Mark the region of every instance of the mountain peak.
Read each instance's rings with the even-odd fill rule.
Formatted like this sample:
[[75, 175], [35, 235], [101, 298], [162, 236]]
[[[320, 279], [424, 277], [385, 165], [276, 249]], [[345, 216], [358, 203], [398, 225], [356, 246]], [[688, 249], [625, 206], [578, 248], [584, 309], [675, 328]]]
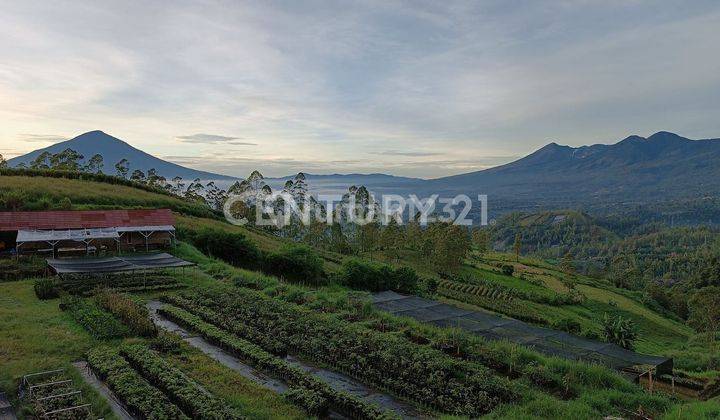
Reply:
[[660, 131], [647, 138], [648, 141], [675, 141], [679, 140], [684, 141], [689, 140], [674, 133], [665, 131]]
[[104, 173], [114, 173], [113, 164], [123, 159], [127, 159], [130, 163], [130, 171], [137, 169], [146, 172], [150, 169], [155, 169], [159, 174], [164, 176], [168, 179], [179, 176], [185, 179], [231, 179], [232, 177], [207, 172], [184, 167], [155, 157], [134, 147], [122, 140], [99, 130], [94, 130], [82, 134], [72, 139], [61, 142], [45, 148], [36, 150], [27, 154], [8, 160], [9, 164], [14, 167], [22, 163], [29, 165], [38, 156], [44, 152], [52, 154], [59, 153], [67, 149], [73, 149], [87, 159], [97, 154], [104, 158]]

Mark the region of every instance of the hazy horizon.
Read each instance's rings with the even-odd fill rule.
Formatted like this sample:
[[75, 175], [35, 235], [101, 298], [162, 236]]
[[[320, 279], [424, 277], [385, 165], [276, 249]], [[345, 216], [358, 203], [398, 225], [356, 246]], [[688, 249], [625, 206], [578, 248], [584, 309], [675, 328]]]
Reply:
[[349, 2], [344, 4], [276, 2], [191, 2], [163, 3], [17, 2], [0, 0], [4, 12], [0, 17], [0, 151], [7, 159], [98, 128], [158, 157], [196, 169], [238, 176], [258, 168], [267, 176], [284, 176], [301, 171], [316, 174], [347, 173], [384, 173], [402, 176], [432, 178], [484, 169], [513, 161], [552, 141], [573, 146], [615, 142], [633, 133], [645, 137], [664, 129], [692, 139], [720, 137], [720, 57], [717, 53], [720, 4], [709, 1], [679, 2], [570, 2], [556, 3], [483, 1], [479, 2]]

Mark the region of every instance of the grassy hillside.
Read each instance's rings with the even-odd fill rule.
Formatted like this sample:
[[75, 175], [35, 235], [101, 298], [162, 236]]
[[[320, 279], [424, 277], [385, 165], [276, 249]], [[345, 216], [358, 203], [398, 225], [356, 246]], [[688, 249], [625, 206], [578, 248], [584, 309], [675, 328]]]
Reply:
[[[329, 362], [321, 357], [333, 348], [346, 359], [333, 360], [349, 373], [355, 365], [381, 372], [403, 366], [406, 370], [386, 382], [386, 378], [357, 375], [357, 379], [379, 387], [410, 402], [433, 400], [432, 393], [454, 386], [453, 393], [444, 397], [445, 410], [469, 392], [479, 396], [482, 388], [495, 395], [480, 406], [457, 407], [456, 414], [481, 412], [493, 418], [600, 418], [607, 415], [624, 416], [643, 413], [655, 417], [681, 418], [690, 413], [699, 418], [718, 412], [718, 402], [686, 404], [661, 393], [649, 394], [607, 368], [546, 357], [514, 344], [487, 341], [465, 332], [431, 327], [371, 310], [367, 294], [335, 284], [314, 287], [288, 283], [275, 277], [229, 265], [205, 255], [184, 242], [172, 252], [198, 264], [197, 268], [173, 274], [189, 291], [137, 293], [134, 299], [144, 302], [164, 294], [180, 298], [192, 316], [205, 316], [197, 327], [245, 348], [244, 340], [249, 340], [256, 355], [286, 339], [300, 347], [306, 342], [329, 349], [316, 356], [309, 345], [300, 356], [325, 366]], [[640, 334], [635, 346], [639, 352], [674, 356], [678, 367], [704, 377], [716, 377], [715, 368], [707, 369], [716, 355], [682, 322], [645, 304], [642, 294], [616, 288], [603, 280], [563, 271], [548, 261], [496, 253], [468, 256], [456, 277], [441, 276], [431, 264], [417, 252], [405, 250], [398, 255], [380, 250], [361, 255], [393, 265], [412, 267], [424, 277], [438, 280], [437, 298], [461, 306], [491, 311], [558, 329], [577, 326], [575, 333], [592, 337], [600, 336], [604, 313], [621, 315], [634, 321]], [[31, 281], [0, 283], [0, 356], [4, 369], [0, 369], [0, 388], [11, 394], [19, 375], [38, 369], [67, 365], [93, 348], [138, 342], [150, 346], [152, 341], [138, 337], [108, 340], [93, 339], [72, 317], [58, 309], [58, 300], [40, 301], [34, 295]], [[148, 191], [88, 181], [47, 178], [0, 177], [0, 194], [24, 194], [30, 203], [46, 200], [56, 204], [69, 197], [74, 208], [121, 207], [170, 207], [176, 211], [178, 228], [194, 230], [210, 228], [246, 235], [261, 251], [274, 252], [290, 243], [260, 230], [231, 225], [219, 219], [202, 215], [199, 205]], [[185, 344], [175, 353], [162, 354], [161, 358], [235, 409], [252, 418], [300, 418], [306, 416], [297, 404], [253, 383]], [[451, 292], [447, 281], [496, 289], [513, 296], [512, 302]], [[336, 272], [347, 257], [320, 250], [326, 272]], [[96, 411], [107, 414], [107, 409], [98, 398]], [[275, 367], [283, 358], [268, 354], [261, 358], [272, 358]], [[231, 328], [228, 319], [241, 320], [241, 326]], [[439, 388], [433, 379], [447, 385]], [[512, 265], [512, 275], [504, 267]]]
[[14, 206], [21, 210], [42, 210], [58, 208], [65, 205], [62, 200], [69, 199], [73, 207], [77, 209], [100, 208], [154, 208], [167, 207], [181, 213], [207, 217], [212, 217], [212, 213], [203, 205], [186, 201], [172, 196], [123, 185], [117, 185], [101, 182], [71, 179], [45, 177], [9, 176], [1, 175], [0, 180], [0, 207], [9, 210]]

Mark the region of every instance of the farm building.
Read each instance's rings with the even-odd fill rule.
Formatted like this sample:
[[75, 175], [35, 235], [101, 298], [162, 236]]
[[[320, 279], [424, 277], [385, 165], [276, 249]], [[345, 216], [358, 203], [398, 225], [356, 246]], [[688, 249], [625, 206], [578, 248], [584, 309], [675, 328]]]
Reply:
[[153, 250], [171, 246], [175, 240], [174, 216], [169, 209], [152, 209], [148, 210], [107, 210], [73, 211], [5, 212], [0, 212], [0, 254], [22, 254], [39, 253], [51, 255], [55, 257], [66, 255], [116, 253]]

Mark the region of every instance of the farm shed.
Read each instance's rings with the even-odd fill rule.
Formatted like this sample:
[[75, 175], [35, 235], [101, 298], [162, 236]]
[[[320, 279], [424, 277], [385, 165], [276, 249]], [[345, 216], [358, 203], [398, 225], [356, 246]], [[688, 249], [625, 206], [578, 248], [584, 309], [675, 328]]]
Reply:
[[72, 211], [10, 212], [0, 212], [0, 252], [20, 253], [52, 253], [53, 257], [60, 255], [78, 253], [118, 252], [155, 249], [164, 248], [173, 244], [175, 240], [174, 218], [170, 209], [153, 209], [149, 210], [108, 210]]

